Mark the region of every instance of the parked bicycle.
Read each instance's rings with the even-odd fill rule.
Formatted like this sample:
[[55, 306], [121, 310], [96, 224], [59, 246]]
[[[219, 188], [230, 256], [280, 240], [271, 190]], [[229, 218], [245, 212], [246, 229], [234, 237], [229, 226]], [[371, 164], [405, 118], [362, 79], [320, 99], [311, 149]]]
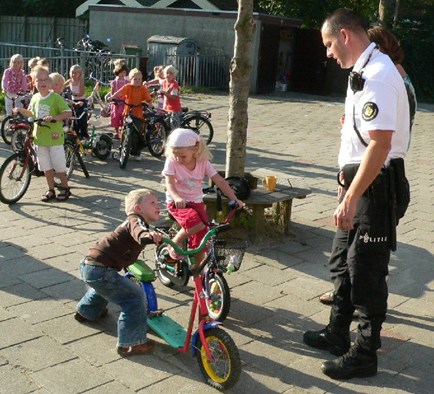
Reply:
[[[238, 382], [241, 371], [241, 363], [238, 350], [231, 336], [221, 328], [221, 323], [209, 316], [205, 299], [203, 295], [205, 291], [202, 277], [199, 273], [205, 268], [207, 261], [201, 262], [193, 275], [195, 290], [188, 325], [186, 329], [170, 317], [163, 311], [158, 309], [158, 300], [152, 283], [155, 279], [155, 272], [141, 260], [128, 267], [126, 276], [137, 282], [146, 294], [148, 311], [147, 326], [156, 334], [177, 350], [184, 353], [191, 349], [192, 354], [196, 357], [202, 374], [209, 385], [220, 390], [230, 389]], [[171, 245], [179, 254], [185, 256], [189, 268], [194, 267], [196, 264], [194, 256], [205, 248], [209, 240], [220, 232], [229, 229], [229, 224], [223, 224], [210, 229], [207, 233], [198, 248], [193, 250], [182, 250], [169, 238], [163, 238], [163, 243]], [[193, 334], [193, 330], [196, 316], [198, 316], [197, 327]], [[145, 237], [145, 242], [149, 241]]]
[[[202, 137], [207, 145], [212, 142], [214, 131], [211, 121], [211, 113], [207, 111], [199, 111], [193, 110], [189, 111], [188, 107], [182, 107], [181, 126], [183, 128], [190, 128]], [[168, 134], [170, 134], [171, 129], [170, 120], [170, 115], [167, 111], [157, 108], [148, 108], [149, 114], [148, 116], [155, 116], [159, 121], [163, 122]], [[152, 94], [154, 98], [158, 96], [158, 89], [154, 89]]]
[[[11, 143], [12, 135], [17, 128], [20, 124], [20, 119], [13, 115], [9, 115], [4, 118], [1, 125], [1, 134], [3, 139], [6, 144], [10, 145]], [[31, 94], [25, 93], [18, 93], [12, 96], [7, 96], [12, 102], [12, 107], [15, 108], [17, 99], [21, 97], [21, 102], [26, 109], [31, 99]]]
[[[237, 238], [231, 237], [224, 239], [219, 238], [214, 234], [208, 238], [207, 251], [207, 256], [205, 260], [204, 269], [202, 274], [204, 294], [209, 315], [215, 320], [224, 321], [229, 314], [231, 301], [229, 286], [223, 274], [226, 273], [230, 274], [240, 268], [246, 248], [246, 242]], [[176, 286], [186, 286], [191, 275], [191, 269], [185, 260], [181, 260], [175, 261], [170, 257], [167, 243], [161, 243], [157, 248], [155, 254], [155, 267], [158, 278], [162, 284], [168, 287]], [[176, 222], [169, 228], [156, 228], [166, 237], [172, 239], [176, 234], [179, 228]], [[223, 223], [223, 225], [229, 225], [238, 207], [236, 201], [229, 202], [229, 213]], [[211, 229], [221, 226], [219, 223], [206, 221], [202, 217], [202, 221]], [[187, 251], [187, 241], [185, 241], [183, 249]], [[192, 208], [187, 202], [186, 208]]]
[[138, 154], [144, 147], [148, 147], [150, 154], [155, 157], [159, 157], [163, 154], [167, 137], [167, 132], [165, 127], [157, 118], [151, 118], [141, 119], [131, 114], [132, 108], [139, 107], [143, 108], [145, 116], [147, 117], [146, 108], [149, 108], [144, 102], [136, 105], [129, 104], [122, 100], [115, 100], [124, 103], [129, 109], [129, 114], [125, 117], [120, 146], [119, 149], [119, 154], [116, 153], [112, 156], [116, 159], [119, 158], [119, 164], [120, 168], [124, 169], [128, 161], [130, 154], [134, 156]]
[[33, 129], [35, 124], [41, 127], [48, 127], [41, 118], [36, 119], [28, 118], [30, 126], [26, 131], [23, 138], [15, 138], [12, 145], [15, 152], [6, 159], [0, 168], [0, 201], [6, 204], [13, 204], [20, 200], [25, 194], [31, 182], [31, 176], [44, 176], [44, 172], [39, 170], [37, 162], [37, 155], [33, 145]]

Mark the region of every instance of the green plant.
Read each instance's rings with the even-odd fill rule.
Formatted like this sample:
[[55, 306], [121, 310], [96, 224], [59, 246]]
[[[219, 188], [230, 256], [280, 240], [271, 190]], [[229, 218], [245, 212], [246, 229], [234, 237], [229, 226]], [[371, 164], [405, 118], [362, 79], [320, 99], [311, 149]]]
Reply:
[[5, 102], [4, 98], [5, 96], [4, 92], [1, 92], [0, 95], [0, 113], [1, 115], [5, 114]]

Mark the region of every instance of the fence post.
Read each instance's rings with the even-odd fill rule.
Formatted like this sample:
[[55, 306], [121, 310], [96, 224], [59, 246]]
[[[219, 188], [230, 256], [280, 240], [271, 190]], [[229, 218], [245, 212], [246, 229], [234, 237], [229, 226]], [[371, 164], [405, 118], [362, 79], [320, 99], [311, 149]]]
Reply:
[[195, 76], [195, 87], [198, 88], [199, 88], [200, 84], [200, 72], [199, 68], [200, 59], [199, 52], [197, 52], [195, 58], [194, 66]]
[[60, 49], [60, 57], [61, 55], [60, 64], [60, 69], [59, 73], [62, 75], [64, 75], [66, 74], [65, 65], [65, 60], [64, 51], [65, 53], [63, 46]]

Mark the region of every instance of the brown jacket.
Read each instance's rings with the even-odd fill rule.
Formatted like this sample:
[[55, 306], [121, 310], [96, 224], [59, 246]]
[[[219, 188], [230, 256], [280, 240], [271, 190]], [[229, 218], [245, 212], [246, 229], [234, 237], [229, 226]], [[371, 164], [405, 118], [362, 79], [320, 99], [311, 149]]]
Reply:
[[120, 225], [111, 233], [89, 249], [87, 256], [107, 266], [120, 270], [134, 263], [137, 259], [144, 247], [141, 243], [141, 239], [147, 236], [149, 232], [149, 227], [142, 217], [135, 214], [128, 216], [124, 222]]

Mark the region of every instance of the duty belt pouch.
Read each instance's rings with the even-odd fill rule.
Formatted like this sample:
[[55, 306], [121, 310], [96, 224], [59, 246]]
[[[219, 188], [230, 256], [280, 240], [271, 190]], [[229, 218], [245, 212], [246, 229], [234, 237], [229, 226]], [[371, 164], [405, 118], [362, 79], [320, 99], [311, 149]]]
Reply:
[[361, 164], [349, 164], [345, 165], [341, 171], [342, 171], [343, 175], [344, 183], [343, 185], [346, 190], [348, 189], [357, 172], [360, 165]]
[[404, 160], [400, 158], [390, 160], [389, 168], [390, 166], [389, 172], [391, 179], [390, 179], [392, 187], [392, 194], [394, 193], [393, 197], [396, 201], [396, 217], [397, 221], [404, 216], [409, 204], [410, 200], [410, 186], [405, 174], [405, 167]]

